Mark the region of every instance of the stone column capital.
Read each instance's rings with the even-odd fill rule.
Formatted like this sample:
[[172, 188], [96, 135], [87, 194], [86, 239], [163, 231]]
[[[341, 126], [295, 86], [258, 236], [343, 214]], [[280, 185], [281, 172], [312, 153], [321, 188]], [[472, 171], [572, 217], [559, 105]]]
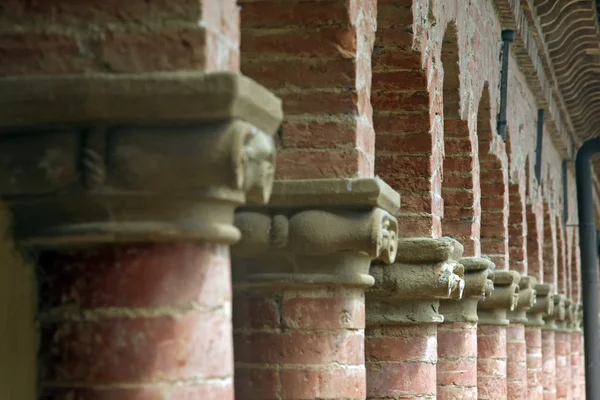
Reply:
[[565, 306], [566, 296], [559, 294], [555, 294], [553, 300], [554, 303], [552, 313], [546, 314], [543, 318], [545, 323], [542, 329], [547, 330], [552, 330], [556, 331], [563, 327], [565, 323], [565, 317], [566, 313]]
[[537, 287], [537, 282], [536, 278], [522, 274], [519, 284], [519, 299], [514, 311], [509, 311], [507, 315], [510, 322], [523, 324], [527, 323], [527, 311], [531, 309], [536, 304], [537, 296], [536, 285]]
[[412, 238], [398, 240], [398, 252], [394, 263], [388, 266], [377, 264], [371, 266], [371, 274], [375, 280], [375, 285], [367, 291], [367, 326], [422, 324], [443, 322], [443, 318], [439, 311], [439, 299], [460, 299], [465, 286], [464, 277], [464, 268], [460, 261], [463, 251], [463, 246], [452, 238]]
[[233, 278], [237, 288], [248, 286], [271, 286], [328, 284], [344, 286], [368, 287], [374, 283], [373, 278], [368, 274], [371, 261], [377, 259], [387, 263], [393, 262], [397, 251], [398, 223], [390, 212], [396, 212], [400, 201], [399, 195], [379, 179], [348, 179], [285, 181], [274, 182], [272, 201], [267, 206], [241, 209], [235, 214], [235, 224], [242, 233], [242, 240], [231, 248], [235, 262]]
[[202, 241], [232, 243], [240, 239], [239, 231], [232, 225], [234, 209], [247, 201], [265, 203], [269, 199], [274, 173], [275, 148], [272, 136], [282, 120], [281, 102], [274, 95], [250, 79], [234, 73], [168, 73], [0, 77], [0, 194], [11, 210], [15, 221], [15, 239], [23, 246], [51, 247], [80, 244], [87, 245], [107, 242]]
[[564, 306], [565, 311], [565, 315], [563, 320], [557, 322], [558, 327], [558, 331], [568, 333], [572, 332], [573, 330], [575, 320], [575, 316], [576, 310], [575, 312], [576, 304], [570, 299], [565, 297]]
[[520, 274], [515, 271], [498, 270], [494, 272], [494, 289], [490, 296], [482, 301], [478, 303], [478, 316], [480, 325], [494, 325], [501, 326], [508, 325], [507, 312], [515, 310], [518, 304], [519, 296], [519, 292]]
[[554, 311], [554, 289], [553, 284], [539, 283], [535, 285], [536, 297], [536, 303], [526, 312], [527, 320], [526, 325], [531, 326], [544, 326], [544, 316], [551, 315]]
[[494, 289], [494, 270], [495, 266], [493, 262], [487, 258], [477, 257], [462, 257], [459, 262], [464, 266], [464, 278], [465, 284], [462, 299], [456, 300], [452, 299], [440, 301], [440, 312], [444, 317], [444, 322], [478, 322], [477, 309], [478, 302], [490, 296]]

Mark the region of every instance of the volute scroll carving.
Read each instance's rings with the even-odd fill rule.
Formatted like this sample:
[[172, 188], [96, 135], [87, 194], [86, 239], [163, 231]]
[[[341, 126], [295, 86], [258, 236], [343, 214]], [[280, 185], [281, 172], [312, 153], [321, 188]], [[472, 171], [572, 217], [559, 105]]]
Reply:
[[489, 297], [479, 302], [478, 307], [478, 313], [479, 323], [483, 325], [496, 325], [501, 326], [510, 324], [507, 318], [507, 313], [516, 309], [519, 300], [520, 290], [519, 283], [522, 275], [515, 271], [497, 270], [494, 274], [494, 289]]
[[275, 150], [273, 135], [282, 119], [281, 102], [268, 91], [249, 79], [237, 74], [162, 73], [127, 75], [92, 74], [79, 76], [0, 78], [0, 93], [19, 93], [10, 103], [0, 96], [0, 103], [7, 103], [0, 111], [0, 196], [7, 202], [15, 220], [15, 238], [21, 245], [46, 247], [113, 242], [176, 241], [182, 240], [232, 243], [240, 239], [239, 231], [232, 225], [234, 209], [248, 201], [261, 204], [268, 201], [273, 182]]

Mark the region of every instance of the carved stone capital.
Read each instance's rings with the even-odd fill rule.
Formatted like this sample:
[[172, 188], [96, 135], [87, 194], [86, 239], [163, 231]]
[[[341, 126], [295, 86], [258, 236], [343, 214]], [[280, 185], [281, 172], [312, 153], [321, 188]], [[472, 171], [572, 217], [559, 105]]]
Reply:
[[464, 278], [465, 284], [462, 299], [456, 300], [453, 299], [440, 301], [440, 312], [444, 317], [444, 322], [478, 322], [477, 309], [477, 305], [479, 301], [490, 296], [494, 289], [494, 285], [493, 281], [495, 264], [487, 258], [475, 257], [464, 257], [459, 260], [464, 268]]
[[520, 274], [515, 271], [496, 270], [494, 273], [494, 289], [489, 297], [479, 302], [478, 307], [478, 316], [480, 325], [497, 325], [501, 326], [510, 324], [507, 318], [507, 312], [514, 311], [518, 305], [520, 286], [519, 288], [520, 278]]
[[191, 73], [114, 74], [0, 78], [0, 194], [11, 210], [15, 221], [15, 238], [22, 246], [54, 246], [111, 242], [166, 241], [194, 240], [231, 243], [240, 239], [239, 231], [232, 225], [234, 209], [248, 201], [264, 203], [269, 199], [274, 173], [275, 148], [272, 137], [282, 119], [281, 103], [275, 96], [253, 81], [238, 74], [225, 73], [205, 74]]
[[565, 306], [566, 297], [561, 294], [554, 294], [554, 304], [552, 313], [543, 316], [545, 323], [542, 329], [547, 330], [553, 330], [555, 331], [559, 329], [559, 323], [562, 328], [564, 323], [566, 329], [566, 324], [565, 317], [566, 313]]
[[527, 311], [531, 309], [536, 304], [537, 294], [536, 289], [537, 281], [534, 277], [523, 275], [519, 282], [519, 297], [517, 305], [514, 311], [511, 311], [507, 313], [508, 318], [511, 323], [523, 324], [527, 323]]
[[371, 266], [371, 274], [375, 280], [375, 285], [367, 291], [366, 297], [367, 311], [367, 326], [419, 324], [444, 322], [439, 310], [439, 299], [461, 298], [465, 286], [464, 277], [464, 268], [460, 261], [463, 251], [463, 246], [455, 240], [450, 238], [433, 239], [429, 238], [398, 239], [398, 252], [394, 263], [388, 266], [377, 264]]
[[573, 331], [573, 327], [575, 319], [575, 310], [576, 306], [572, 300], [565, 297], [564, 304], [564, 309], [565, 311], [563, 320], [556, 320], [557, 327], [557, 331], [562, 332], [569, 333]]
[[268, 206], [242, 209], [235, 214], [235, 224], [242, 233], [242, 240], [232, 247], [233, 265], [233, 277], [236, 288], [263, 286], [273, 287], [322, 284], [327, 285], [365, 287], [371, 286], [375, 280], [368, 274], [371, 261], [377, 259], [387, 263], [393, 262], [397, 251], [398, 223], [390, 211], [396, 212], [400, 201], [399, 195], [379, 179], [362, 179], [352, 180], [356, 185], [348, 191], [350, 180], [332, 180], [280, 181], [274, 184], [272, 200]]
[[583, 313], [583, 305], [581, 304], [577, 304], [573, 303], [572, 306], [572, 319], [570, 322], [570, 326], [571, 332], [573, 332], [582, 333]]
[[536, 284], [535, 288], [536, 294], [536, 303], [526, 312], [527, 321], [524, 325], [533, 326], [544, 326], [544, 316], [551, 315], [554, 310], [554, 288], [552, 284]]

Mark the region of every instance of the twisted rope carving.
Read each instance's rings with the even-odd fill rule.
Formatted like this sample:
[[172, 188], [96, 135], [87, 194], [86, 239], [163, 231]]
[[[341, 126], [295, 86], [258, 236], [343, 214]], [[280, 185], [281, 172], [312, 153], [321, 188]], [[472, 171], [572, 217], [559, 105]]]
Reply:
[[93, 129], [84, 133], [82, 138], [81, 161], [80, 160], [81, 168], [82, 182], [85, 187], [90, 190], [94, 189], [103, 184], [106, 178], [106, 167], [104, 155], [105, 145], [105, 129]]

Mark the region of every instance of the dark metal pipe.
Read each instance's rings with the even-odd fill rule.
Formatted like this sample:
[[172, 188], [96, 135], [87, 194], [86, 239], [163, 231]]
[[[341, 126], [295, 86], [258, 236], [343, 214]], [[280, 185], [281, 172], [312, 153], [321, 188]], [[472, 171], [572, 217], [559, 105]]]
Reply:
[[507, 117], [507, 103], [508, 81], [508, 72], [509, 60], [510, 44], [515, 38], [515, 32], [511, 30], [502, 30], [503, 49], [501, 79], [500, 96], [500, 108], [498, 116], [497, 127], [498, 133], [505, 142], [506, 139]]
[[539, 108], [538, 113], [537, 129], [536, 138], [536, 157], [534, 169], [534, 172], [538, 185], [541, 181], [542, 156], [543, 137], [544, 121], [544, 110]]
[[593, 198], [593, 189], [591, 165], [591, 159], [594, 154], [600, 151], [600, 138], [594, 138], [584, 143], [577, 153], [576, 162], [576, 172], [578, 207], [582, 289], [585, 362], [586, 392], [586, 399], [600, 399], [600, 340], [599, 333], [600, 329], [598, 309], [598, 253]]

